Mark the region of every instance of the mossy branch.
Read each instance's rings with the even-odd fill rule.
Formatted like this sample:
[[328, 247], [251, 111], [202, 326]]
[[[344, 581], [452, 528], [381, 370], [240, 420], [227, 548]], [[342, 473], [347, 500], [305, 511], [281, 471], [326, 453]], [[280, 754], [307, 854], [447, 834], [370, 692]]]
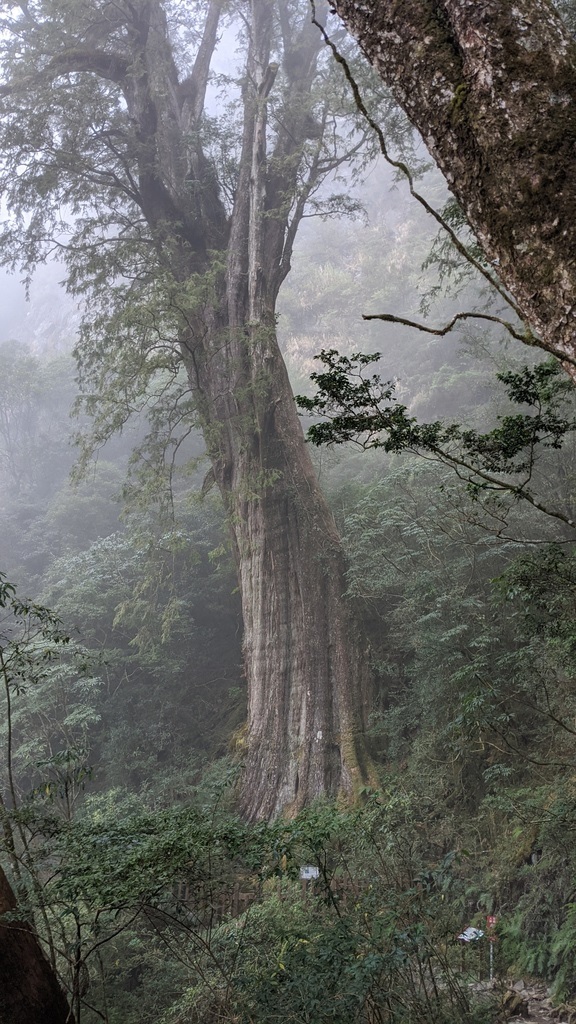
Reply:
[[560, 377], [560, 366], [553, 360], [513, 373], [497, 374], [513, 404], [528, 407], [529, 411], [499, 417], [497, 427], [485, 433], [438, 421], [421, 425], [395, 397], [395, 383], [383, 380], [376, 374], [366, 377], [364, 369], [379, 358], [379, 354], [342, 356], [335, 349], [319, 354], [325, 370], [310, 376], [319, 388], [315, 397], [297, 396], [296, 401], [301, 408], [326, 418], [308, 428], [308, 439], [318, 446], [353, 442], [363, 449], [376, 448], [395, 454], [408, 451], [450, 466], [476, 499], [486, 492], [507, 493], [514, 502], [522, 500], [538, 511], [575, 530], [576, 524], [569, 515], [540, 501], [530, 489], [539, 450], [543, 448], [561, 449], [567, 434], [576, 432], [576, 419], [564, 414], [564, 402], [572, 391], [572, 383]]
[[379, 320], [411, 327], [423, 332], [439, 336], [443, 336], [450, 332], [460, 320], [477, 319], [496, 323], [501, 325], [516, 339], [528, 344], [534, 344], [532, 333], [525, 331], [520, 332], [508, 321], [494, 315], [471, 312], [459, 312], [443, 328], [432, 328], [418, 322], [392, 314], [366, 314], [361, 317], [365, 320]]

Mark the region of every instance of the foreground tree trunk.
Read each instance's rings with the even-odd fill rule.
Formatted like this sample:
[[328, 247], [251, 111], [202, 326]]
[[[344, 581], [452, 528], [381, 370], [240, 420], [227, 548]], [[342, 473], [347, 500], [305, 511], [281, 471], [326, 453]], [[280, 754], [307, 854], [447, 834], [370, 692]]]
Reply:
[[423, 137], [463, 209], [486, 254], [520, 308], [527, 324], [547, 350], [559, 358], [576, 380], [576, 331], [574, 313], [576, 305], [576, 160], [576, 44], [549, 0], [473, 0], [404, 0], [400, 3], [350, 0], [337, 0], [332, 4]]
[[[249, 712], [244, 765], [243, 808], [253, 818], [295, 811], [318, 796], [352, 795], [370, 776], [363, 740], [369, 692], [366, 653], [345, 598], [344, 562], [334, 523], [316, 482], [275, 335], [275, 303], [289, 269], [294, 237], [309, 198], [346, 157], [338, 143], [338, 123], [317, 93], [328, 70], [319, 68], [323, 40], [310, 23], [308, 4], [254, 0], [240, 6], [246, 56], [241, 89], [241, 129], [224, 169], [202, 115], [223, 6], [218, 0], [189, 4], [189, 16], [200, 39], [189, 75], [181, 74], [164, 0], [121, 1], [63, 7], [61, 23], [54, 17], [54, 3], [23, 7], [15, 28], [9, 14], [3, 27], [7, 79], [0, 91], [5, 103], [4, 184], [18, 210], [34, 208], [35, 220], [22, 218], [21, 245], [37, 253], [38, 225], [49, 219], [47, 196], [98, 213], [83, 223], [69, 250], [72, 274], [82, 281], [82, 259], [113, 319], [108, 335], [102, 328], [91, 351], [80, 350], [92, 391], [105, 391], [110, 374], [123, 390], [122, 365], [128, 347], [154, 361], [156, 346], [173, 347], [185, 367], [196, 402], [215, 476], [229, 515], [243, 609]], [[39, 151], [23, 173], [19, 142], [9, 131], [15, 111], [19, 137], [38, 138]], [[60, 127], [42, 150], [44, 125]], [[14, 254], [14, 234], [6, 234], [5, 245]], [[228, 158], [229, 135], [221, 143]], [[119, 273], [132, 284], [116, 283]]]
[[14, 894], [4, 873], [0, 867], [0, 1021], [4, 1024], [74, 1024], [74, 1019], [64, 994], [50, 965], [44, 956], [36, 937], [26, 923], [18, 920], [2, 921], [2, 914], [13, 914], [17, 906]]
[[363, 741], [370, 690], [367, 656], [346, 597], [345, 563], [334, 521], [318, 486], [275, 335], [273, 317], [260, 317], [250, 329], [243, 324], [226, 329], [229, 364], [238, 366], [250, 349], [250, 380], [238, 381], [231, 394], [219, 389], [212, 373], [206, 380], [204, 393], [215, 408], [212, 419], [225, 427], [212, 451], [216, 475], [229, 514], [242, 601], [245, 659], [249, 698], [248, 724], [244, 764], [243, 808], [247, 818], [272, 817], [282, 812], [291, 814], [320, 796], [352, 795], [371, 778]]

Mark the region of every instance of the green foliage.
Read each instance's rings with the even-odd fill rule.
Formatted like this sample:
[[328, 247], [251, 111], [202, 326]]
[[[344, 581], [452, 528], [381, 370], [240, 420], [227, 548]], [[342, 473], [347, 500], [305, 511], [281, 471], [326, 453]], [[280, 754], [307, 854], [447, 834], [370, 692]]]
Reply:
[[[102, 652], [108, 684], [100, 705], [101, 726], [93, 732], [93, 741], [105, 766], [100, 784], [151, 788], [167, 794], [183, 794], [197, 774], [200, 758], [224, 748], [230, 732], [242, 722], [246, 692], [240, 677], [241, 658], [238, 621], [238, 598], [229, 555], [224, 547], [218, 555], [213, 554], [222, 544], [223, 516], [219, 502], [209, 499], [200, 501], [193, 494], [182, 493], [174, 499], [174, 519], [168, 519], [152, 505], [126, 516], [124, 528], [92, 544], [87, 550], [56, 559], [45, 578], [45, 596], [68, 621], [74, 621], [88, 642]], [[235, 700], [228, 695], [232, 687], [237, 687]]]
[[[351, 816], [327, 807], [311, 809], [293, 822], [269, 829], [283, 853], [282, 882], [266, 883], [260, 899], [241, 918], [219, 926], [210, 937], [209, 947], [194, 966], [195, 983], [163, 1019], [167, 1022], [232, 1020], [264, 1024], [279, 1020], [306, 1022], [376, 1022], [480, 1020], [480, 1013], [470, 1005], [464, 979], [460, 977], [460, 958], [455, 936], [461, 913], [445, 899], [458, 883], [452, 872], [457, 859], [452, 854], [433, 866], [424, 863], [409, 838], [407, 802], [391, 791], [383, 801], [371, 799], [364, 810]], [[288, 878], [292, 867], [304, 862], [318, 865], [319, 880], [306, 890]]]
[[[531, 513], [527, 505], [516, 517], [517, 538], [506, 541], [480, 528], [473, 498], [459, 491], [449, 472], [420, 459], [404, 456], [386, 461], [377, 484], [341, 488], [336, 502], [350, 557], [349, 584], [352, 595], [367, 607], [381, 686], [372, 721], [374, 738], [387, 762], [387, 776], [393, 785], [414, 790], [414, 819], [448, 847], [463, 846], [475, 855], [464, 866], [470, 919], [479, 905], [499, 915], [502, 936], [498, 949], [499, 968], [547, 977], [558, 998], [572, 997], [574, 982], [572, 958], [565, 953], [572, 927], [569, 906], [575, 872], [571, 838], [574, 825], [574, 679], [575, 675], [573, 545], [567, 542], [522, 544], [522, 519], [526, 525]], [[569, 499], [570, 475], [562, 494]]]
[[[254, 109], [238, 82], [248, 71], [210, 76], [219, 93], [219, 116], [194, 108], [205, 88], [197, 90], [196, 76], [203, 78], [217, 45], [208, 32], [197, 71], [192, 75], [204, 31], [207, 5], [154, 2], [155, 34], [142, 33], [141, 9], [126, 4], [111, 14], [108, 6], [79, 3], [74, 8], [65, 0], [43, 0], [25, 11], [7, 10], [2, 17], [2, 97], [0, 182], [8, 211], [2, 231], [2, 261], [7, 265], [24, 267], [27, 274], [52, 251], [55, 238], [67, 237], [61, 248], [70, 290], [85, 299], [83, 325], [76, 351], [83, 394], [80, 406], [93, 420], [82, 436], [85, 458], [125, 425], [136, 410], [152, 412], [151, 432], [143, 450], [157, 450], [161, 437], [171, 456], [188, 435], [192, 423], [207, 417], [198, 389], [198, 350], [205, 344], [206, 310], [221, 310], [230, 227], [235, 211], [242, 159], [250, 159], [250, 146], [242, 148]], [[289, 38], [304, 40], [309, 19], [306, 4], [289, 3], [271, 33], [271, 64], [277, 75], [268, 100], [267, 153], [268, 200], [274, 205], [262, 214], [271, 220], [280, 245], [271, 262], [279, 264], [275, 291], [289, 266], [295, 233], [309, 203], [309, 217], [357, 216], [361, 205], [350, 193], [350, 180], [359, 180], [375, 150], [339, 71], [320, 46], [303, 78]], [[352, 41], [343, 45], [397, 144], [412, 149], [412, 130], [376, 77], [358, 61]], [[220, 23], [238, 36], [245, 55], [250, 30], [225, 4]], [[146, 80], [133, 76], [133, 67], [153, 67]], [[142, 107], [156, 111], [152, 120], [145, 118]], [[339, 176], [342, 163], [347, 163], [345, 180]], [[150, 93], [144, 106], [138, 90]]]
[[[420, 311], [426, 315], [430, 312], [433, 302], [444, 296], [458, 297], [464, 290], [467, 285], [474, 281], [476, 274], [473, 264], [456, 249], [447, 233], [442, 229], [434, 240], [428, 254], [422, 264], [422, 270], [427, 271], [432, 268], [436, 271], [433, 283], [423, 295], [420, 301]], [[442, 220], [464, 240], [467, 252], [482, 266], [490, 269], [483, 251], [470, 229], [462, 208], [454, 198], [450, 197], [445, 204], [441, 212]], [[455, 93], [452, 110], [455, 116], [466, 98], [469, 87], [464, 85]]]
[[5, 342], [0, 347], [0, 471], [12, 495], [22, 499], [42, 489], [50, 493], [51, 478], [55, 475], [60, 476], [69, 470], [71, 457], [61, 442], [61, 436], [66, 430], [68, 412], [73, 400], [72, 369], [69, 359], [64, 357], [42, 360], [23, 345]]
[[[101, 681], [90, 672], [94, 666], [87, 650], [71, 638], [56, 615], [44, 606], [17, 598], [14, 587], [0, 575], [0, 606], [3, 610], [0, 640], [0, 674], [2, 693], [3, 718], [0, 735], [6, 754], [2, 775], [2, 789], [9, 797], [9, 804], [0, 799], [7, 837], [13, 836], [14, 827], [10, 822], [10, 815], [18, 816], [25, 811], [24, 820], [35, 804], [51, 803], [69, 818], [74, 804], [91, 772], [88, 761], [89, 732], [99, 720], [96, 704]], [[28, 854], [28, 843], [19, 825], [20, 837]]]
[[[3, 257], [35, 264], [45, 239], [62, 236], [62, 209], [82, 213], [69, 240], [71, 286], [91, 303], [79, 350], [86, 410], [93, 418], [83, 450], [89, 478], [75, 491], [66, 486], [69, 429], [56, 399], [74, 390], [65, 361], [48, 366], [28, 353], [0, 351], [0, 470], [3, 487], [2, 556], [101, 655], [96, 668], [52, 613], [17, 599], [4, 579], [0, 585], [10, 710], [0, 735], [11, 748], [2, 820], [2, 854], [25, 910], [90, 1024], [183, 1024], [191, 1021], [426, 1024], [495, 1019], [493, 1006], [473, 1006], [468, 982], [487, 973], [487, 944], [462, 951], [454, 937], [484, 909], [499, 912], [499, 965], [545, 975], [563, 999], [574, 991], [574, 652], [574, 558], [565, 527], [574, 519], [571, 387], [549, 363], [511, 372], [486, 335], [468, 332], [466, 353], [454, 356], [446, 339], [408, 345], [402, 328], [387, 336], [387, 383], [371, 373], [375, 356], [325, 354], [327, 373], [314, 374], [321, 396], [302, 401], [307, 410], [341, 419], [313, 427], [322, 443], [351, 439], [377, 448], [364, 466], [338, 453], [322, 460], [350, 557], [348, 589], [365, 613], [380, 684], [370, 719], [373, 745], [382, 755], [382, 788], [357, 812], [316, 806], [292, 821], [249, 827], [232, 817], [237, 766], [221, 758], [198, 779], [202, 759], [220, 754], [245, 713], [238, 617], [222, 510], [216, 501], [197, 502], [188, 489], [202, 479], [197, 397], [192, 395], [176, 341], [191, 314], [212, 301], [225, 263], [216, 244], [206, 273], [181, 278], [161, 262], [132, 196], [121, 188], [139, 147], [116, 83], [63, 74], [53, 90], [33, 75], [72, 38], [105, 32], [107, 47], [129, 48], [129, 37], [112, 5], [43, 1], [5, 12], [5, 68], [21, 67], [26, 88], [3, 100], [11, 110], [2, 125], [6, 193], [21, 221], [5, 231]], [[388, 196], [375, 197], [371, 224], [312, 226], [283, 299], [288, 349], [300, 375], [328, 336], [347, 352], [361, 312], [384, 306], [405, 313], [471, 285], [467, 270], [440, 239], [426, 260], [427, 237], [405, 198], [384, 218]], [[197, 136], [216, 175], [229, 214], [239, 179], [238, 111], [229, 118], [205, 118]], [[200, 6], [169, 4], [176, 60], [183, 76], [199, 41]], [[357, 217], [361, 204], [336, 180], [333, 195], [311, 203], [308, 212], [318, 218], [343, 209]], [[497, 364], [507, 402], [495, 427], [482, 426], [483, 408], [494, 389], [485, 363]], [[351, 103], [326, 67], [323, 84], [341, 126]], [[270, 100], [270, 136], [283, 124], [283, 69]], [[140, 411], [126, 443], [108, 444], [95, 469], [86, 459]], [[116, 500], [130, 447], [135, 450], [123, 521]], [[412, 146], [409, 132], [384, 101], [401, 154]], [[315, 865], [320, 879], [305, 888], [298, 878], [301, 864]], [[541, 505], [561, 515], [541, 527], [532, 512]], [[453, 202], [443, 212], [455, 230], [464, 226]], [[440, 185], [428, 179], [439, 208], [445, 199]], [[302, 172], [314, 153], [311, 138], [303, 151]], [[383, 343], [371, 323], [366, 347]], [[440, 422], [438, 409], [460, 422]]]
[[514, 969], [545, 978], [550, 982], [555, 1000], [572, 1000], [576, 993], [576, 962], [573, 954], [575, 921], [572, 895], [575, 864], [569, 836], [574, 826], [574, 786], [571, 778], [564, 781], [560, 779], [536, 792], [516, 792], [516, 814], [526, 842], [525, 816], [531, 811], [536, 819], [529, 832], [530, 844], [519, 865], [508, 864], [508, 881], [514, 901], [502, 922], [501, 933], [502, 958]]
[[379, 448], [388, 453], [413, 452], [451, 466], [475, 496], [505, 494], [514, 502], [523, 498], [541, 511], [569, 525], [575, 525], [569, 515], [546, 505], [533, 495], [531, 487], [539, 449], [560, 449], [567, 437], [576, 430], [576, 418], [570, 414], [569, 402], [574, 389], [555, 361], [548, 361], [520, 371], [499, 373], [496, 377], [505, 387], [508, 398], [514, 405], [527, 406], [529, 411], [499, 416], [499, 425], [486, 433], [439, 421], [421, 425], [395, 397], [396, 385], [391, 381], [383, 382], [378, 374], [365, 375], [365, 368], [378, 360], [380, 354], [343, 356], [330, 349], [319, 356], [326, 369], [310, 376], [319, 389], [315, 397], [297, 396], [297, 404], [309, 413], [327, 417], [309, 428], [308, 437], [317, 446], [355, 442], [363, 448]]

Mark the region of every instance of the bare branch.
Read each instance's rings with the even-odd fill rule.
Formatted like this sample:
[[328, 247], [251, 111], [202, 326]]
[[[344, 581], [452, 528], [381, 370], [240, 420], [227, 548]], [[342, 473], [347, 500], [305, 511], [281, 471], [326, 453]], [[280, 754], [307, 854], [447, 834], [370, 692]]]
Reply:
[[203, 112], [211, 62], [217, 40], [217, 34], [222, 8], [221, 0], [211, 0], [204, 25], [202, 38], [191, 74], [179, 85], [178, 94], [182, 108], [188, 101], [190, 112], [190, 119], [193, 124], [197, 124]]
[[519, 331], [508, 321], [494, 315], [471, 312], [458, 312], [449, 323], [442, 328], [432, 328], [420, 323], [392, 314], [362, 314], [362, 319], [367, 321], [374, 320], [379, 320], [411, 327], [423, 332], [439, 336], [443, 336], [453, 329], [458, 321], [469, 319], [478, 319], [492, 322], [502, 325], [513, 338], [526, 344], [542, 348], [564, 362], [576, 365], [576, 358], [569, 357], [557, 350], [553, 350], [549, 345], [545, 344], [528, 329], [524, 331]]
[[458, 312], [449, 323], [442, 328], [432, 328], [420, 323], [392, 314], [367, 314], [362, 316], [363, 321], [380, 320], [387, 322], [396, 323], [414, 328], [420, 331], [438, 336], [444, 336], [452, 330], [458, 321], [469, 319], [479, 319], [500, 324], [516, 339], [530, 344], [532, 336], [529, 332], [518, 332], [511, 323], [497, 316], [472, 312]]

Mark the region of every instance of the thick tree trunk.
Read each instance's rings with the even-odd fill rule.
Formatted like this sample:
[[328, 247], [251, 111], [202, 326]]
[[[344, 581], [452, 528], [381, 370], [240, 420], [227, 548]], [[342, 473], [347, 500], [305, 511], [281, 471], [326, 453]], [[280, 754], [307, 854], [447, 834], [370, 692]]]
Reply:
[[[228, 510], [242, 600], [245, 662], [248, 688], [248, 723], [244, 753], [243, 809], [248, 818], [270, 818], [281, 812], [291, 814], [320, 797], [352, 796], [371, 778], [364, 737], [370, 694], [370, 678], [366, 648], [346, 597], [345, 561], [334, 521], [318, 486], [275, 335], [273, 316], [251, 325], [227, 328], [227, 345], [222, 345], [223, 332], [219, 333], [220, 382], [215, 380], [213, 359], [209, 374], [201, 374], [202, 390], [210, 406], [206, 434], [219, 486]], [[233, 365], [237, 367], [235, 385], [230, 389]]]
[[[237, 11], [246, 52], [241, 84], [242, 128], [224, 172], [202, 112], [223, 4], [216, 0], [189, 8], [201, 38], [189, 75], [182, 79], [172, 46], [168, 12], [172, 6], [161, 0], [144, 0], [120, 6], [112, 21], [93, 24], [88, 4], [85, 24], [72, 22], [47, 63], [43, 44], [37, 55], [37, 72], [0, 86], [0, 96], [18, 100], [31, 83], [47, 90], [62, 76], [74, 91], [88, 73], [105, 82], [97, 119], [112, 104], [95, 152], [92, 128], [87, 135], [88, 164], [90, 209], [93, 189], [120, 214], [119, 261], [111, 260], [110, 275], [129, 275], [124, 266], [125, 239], [134, 238], [134, 293], [152, 313], [143, 339], [129, 321], [120, 348], [131, 339], [138, 351], [177, 340], [198, 405], [215, 476], [228, 510], [236, 557], [245, 628], [245, 655], [249, 697], [244, 808], [251, 818], [296, 810], [316, 797], [350, 794], [368, 777], [362, 737], [368, 697], [367, 654], [346, 603], [343, 557], [332, 518], [318, 489], [274, 332], [275, 301], [290, 266], [293, 242], [308, 199], [345, 159], [335, 119], [327, 132], [329, 87], [322, 101], [321, 35], [311, 26], [307, 1], [248, 0]], [[72, 197], [86, 172], [64, 155]], [[31, 183], [22, 208], [39, 190]], [[106, 345], [85, 360], [98, 362]], [[21, 72], [19, 43], [13, 66]], [[52, 28], [49, 4], [43, 15]], [[58, 183], [57, 206], [65, 194]]]
[[321, 41], [305, 22], [298, 46], [298, 71], [284, 116], [285, 136], [280, 135], [271, 161], [267, 155], [267, 105], [278, 67], [270, 61], [274, 6], [267, 0], [252, 0], [252, 29], [244, 97], [244, 133], [239, 176], [218, 310], [205, 308], [183, 350], [192, 386], [200, 398], [208, 450], [229, 516], [243, 610], [245, 667], [248, 687], [248, 718], [244, 756], [243, 809], [248, 818], [268, 818], [280, 813], [294, 813], [318, 797], [353, 796], [370, 778], [370, 764], [365, 748], [365, 730], [370, 692], [370, 673], [366, 647], [346, 598], [345, 562], [335, 524], [319, 488], [304, 438], [275, 331], [275, 303], [289, 253], [286, 200], [292, 201], [299, 187], [295, 174], [307, 135], [303, 121], [318, 57]]
[[[243, 611], [245, 669], [248, 688], [248, 720], [244, 753], [243, 810], [250, 819], [295, 812], [318, 797], [352, 796], [369, 777], [364, 735], [369, 695], [367, 654], [344, 596], [346, 588], [344, 559], [335, 526], [316, 481], [275, 334], [275, 301], [288, 269], [292, 243], [309, 186], [300, 174], [310, 121], [307, 117], [322, 42], [306, 16], [296, 28], [289, 20], [295, 14], [268, 0], [251, 0], [249, 37], [242, 96], [243, 129], [233, 209], [228, 219], [221, 216], [222, 202], [215, 196], [215, 210], [183, 211], [182, 222], [193, 225], [204, 222], [208, 243], [199, 247], [192, 230], [175, 223], [166, 205], [162, 230], [170, 225], [171, 238], [161, 247], [174, 276], [192, 285], [199, 270], [208, 271], [205, 301], [189, 307], [181, 350], [201, 414], [208, 452], [229, 517]], [[280, 66], [272, 58], [277, 19], [281, 26], [285, 91], [276, 113], [277, 126], [270, 132], [267, 108]], [[226, 245], [226, 270], [213, 275], [206, 252]], [[163, 114], [159, 122], [166, 126], [170, 116]], [[199, 192], [205, 204], [210, 189]], [[179, 237], [176, 260], [173, 242]], [[178, 180], [176, 162], [171, 177]]]
[[383, 3], [378, 0], [335, 0], [333, 5], [421, 134], [463, 208], [485, 252], [521, 310], [528, 326], [576, 379], [576, 261], [576, 44], [549, 0], [396, 0]]
[[3, 922], [2, 915], [16, 911], [16, 899], [4, 873], [0, 867], [0, 1021], [4, 1024], [74, 1024], [74, 1019], [64, 994], [50, 965], [44, 956], [36, 937], [25, 922], [14, 920]]

